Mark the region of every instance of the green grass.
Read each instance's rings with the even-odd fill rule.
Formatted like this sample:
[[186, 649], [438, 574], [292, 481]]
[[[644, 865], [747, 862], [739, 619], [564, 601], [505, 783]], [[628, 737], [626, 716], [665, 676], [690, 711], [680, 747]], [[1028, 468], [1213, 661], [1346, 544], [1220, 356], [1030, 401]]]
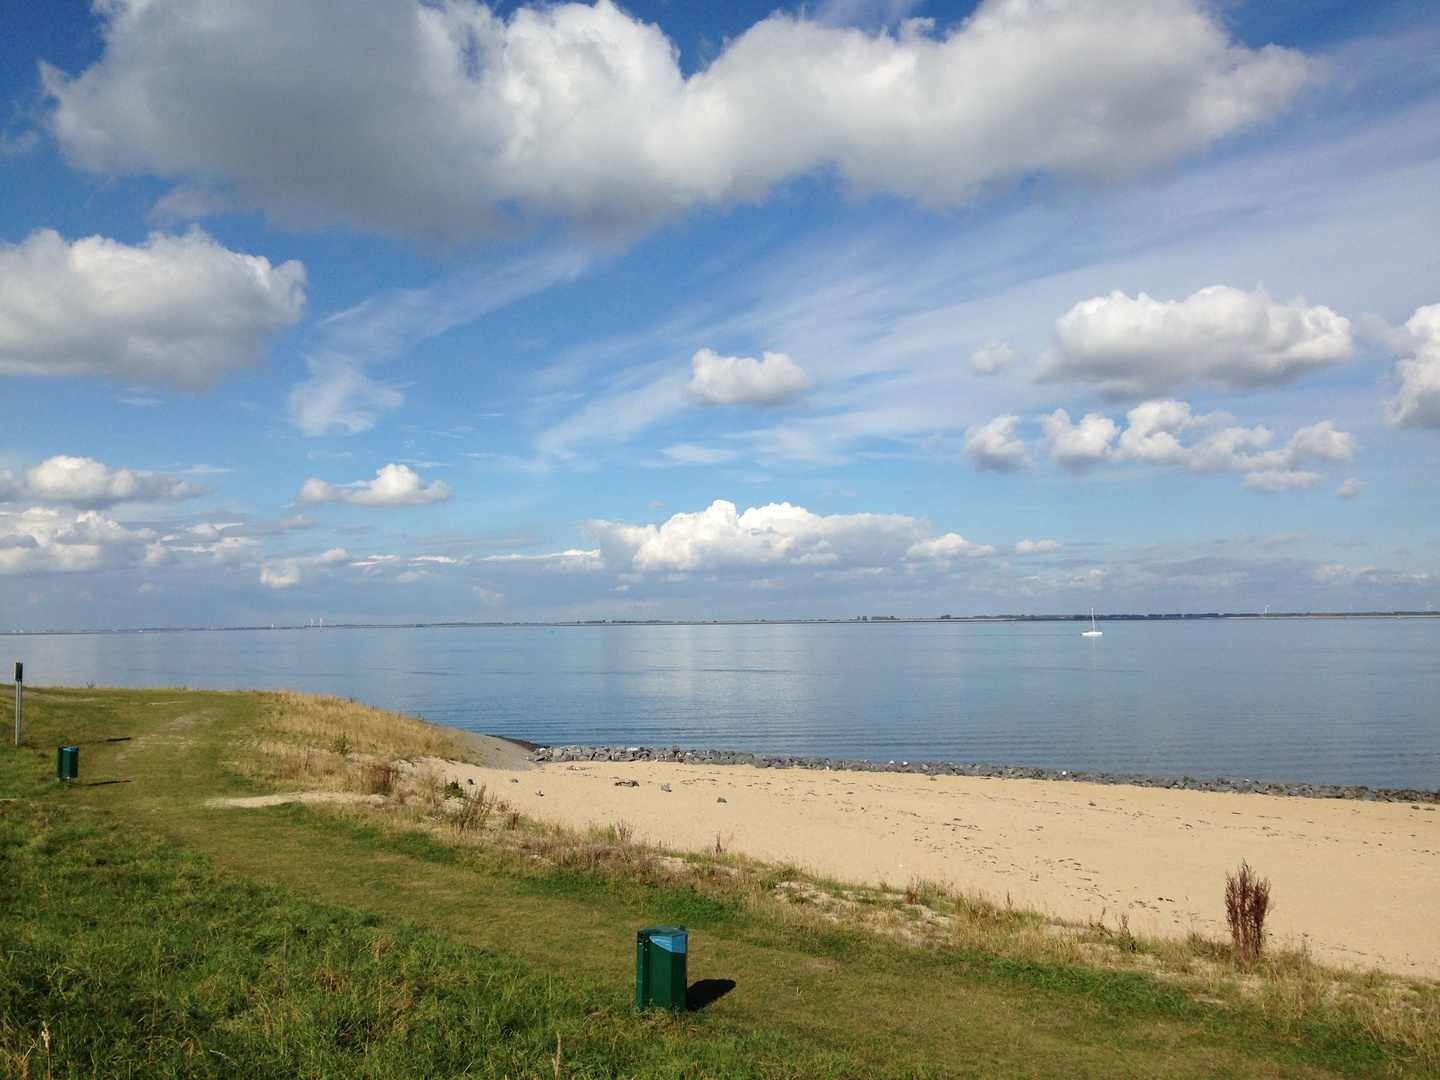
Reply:
[[[557, 1032], [564, 1043], [561, 1075], [602, 1077], [1292, 1077], [1434, 1075], [1432, 1051], [1380, 1033], [1342, 1011], [1310, 1006], [1286, 1012], [1203, 998], [1172, 982], [1134, 971], [1019, 959], [972, 948], [914, 947], [843, 926], [780, 920], [736, 897], [566, 868], [513, 866], [479, 848], [454, 848], [425, 833], [381, 827], [371, 820], [290, 805], [256, 810], [209, 810], [206, 798], [257, 791], [230, 763], [271, 700], [269, 694], [184, 691], [47, 690], [27, 693], [27, 745], [0, 749], [0, 815], [0, 1076], [553, 1077]], [[683, 1017], [633, 1013], [633, 930], [645, 923], [674, 921], [692, 927], [691, 979], [731, 979], [737, 986], [701, 1012]], [[81, 780], [64, 786], [54, 781], [54, 746], [81, 745]]]

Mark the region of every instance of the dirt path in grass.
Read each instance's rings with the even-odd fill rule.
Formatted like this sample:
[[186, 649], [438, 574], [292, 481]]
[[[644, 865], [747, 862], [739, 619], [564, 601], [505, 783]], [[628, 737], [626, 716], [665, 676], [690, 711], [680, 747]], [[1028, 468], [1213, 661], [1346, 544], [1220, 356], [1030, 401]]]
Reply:
[[1135, 932], [1224, 938], [1224, 874], [1245, 859], [1274, 886], [1269, 928], [1278, 943], [1305, 946], [1325, 964], [1440, 978], [1440, 813], [1406, 804], [1303, 799], [1039, 781], [700, 766], [660, 763], [548, 764], [524, 773], [446, 764], [450, 777], [487, 783], [523, 813], [574, 826], [628, 822], [642, 839], [684, 850], [713, 850], [716, 843], [758, 859], [791, 863], [842, 880], [903, 885], [913, 878], [932, 879], [1072, 920], [1105, 919], [1113, 928], [1122, 912]]

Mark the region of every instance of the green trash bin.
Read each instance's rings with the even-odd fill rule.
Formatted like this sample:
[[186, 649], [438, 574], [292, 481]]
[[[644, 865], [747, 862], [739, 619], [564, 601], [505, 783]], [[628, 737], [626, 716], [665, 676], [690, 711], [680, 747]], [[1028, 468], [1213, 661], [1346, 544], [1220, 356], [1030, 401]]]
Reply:
[[688, 932], [685, 927], [655, 926], [638, 930], [636, 942], [636, 1009], [641, 1010], [653, 1007], [686, 1012]]
[[72, 780], [78, 778], [79, 747], [59, 747], [57, 758], [57, 779], [62, 780]]

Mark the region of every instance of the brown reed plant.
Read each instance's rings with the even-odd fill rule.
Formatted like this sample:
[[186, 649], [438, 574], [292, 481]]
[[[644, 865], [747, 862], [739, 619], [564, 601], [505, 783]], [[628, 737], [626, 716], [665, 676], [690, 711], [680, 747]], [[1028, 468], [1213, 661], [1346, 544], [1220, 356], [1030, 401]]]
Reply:
[[365, 780], [368, 793], [388, 796], [393, 792], [397, 773], [395, 767], [387, 763], [378, 763], [365, 767]]
[[1236, 963], [1244, 970], [1252, 969], [1262, 954], [1264, 940], [1264, 922], [1270, 906], [1270, 883], [1268, 879], [1259, 878], [1243, 859], [1237, 872], [1226, 874], [1225, 902], [1227, 922], [1231, 933]]

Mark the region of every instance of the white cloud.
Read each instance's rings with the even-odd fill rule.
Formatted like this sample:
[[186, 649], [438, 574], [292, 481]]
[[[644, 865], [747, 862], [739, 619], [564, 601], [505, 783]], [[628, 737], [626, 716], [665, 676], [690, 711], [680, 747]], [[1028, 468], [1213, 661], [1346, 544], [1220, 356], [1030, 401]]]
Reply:
[[511, 229], [514, 216], [562, 217], [598, 233], [644, 227], [693, 206], [762, 198], [775, 183], [833, 164], [858, 192], [889, 192], [937, 207], [967, 201], [989, 182], [1044, 172], [1084, 179], [1122, 178], [1167, 163], [1276, 113], [1315, 75], [1315, 64], [1293, 50], [1234, 45], [1217, 12], [1197, 0], [989, 0], [962, 24], [938, 34], [922, 19], [881, 35], [776, 13], [735, 38], [705, 70], [683, 77], [676, 48], [657, 27], [633, 19], [609, 2], [520, 8], [503, 19], [481, 4], [405, 2], [357, 5], [339, 0], [149, 0], [105, 4], [104, 57], [77, 78], [43, 67], [53, 130], [71, 159], [86, 168], [233, 183], [237, 200], [291, 220], [351, 223], [392, 234], [447, 240]]
[[1032, 463], [1028, 455], [1025, 442], [1017, 437], [1016, 432], [1020, 418], [1012, 413], [998, 417], [982, 425], [973, 425], [967, 429], [962, 453], [970, 458], [976, 469], [1000, 472], [1009, 472], [1029, 467]]
[[1329, 462], [1339, 463], [1353, 461], [1356, 454], [1361, 448], [1357, 438], [1352, 434], [1335, 430], [1333, 421], [1325, 421], [1297, 430], [1288, 444], [1298, 454], [1316, 457]]
[[295, 260], [274, 268], [265, 258], [232, 252], [197, 229], [178, 237], [155, 233], [139, 247], [94, 235], [68, 244], [55, 231], [41, 228], [19, 245], [0, 244], [0, 374], [99, 377], [131, 384], [163, 384], [192, 393], [207, 389], [227, 373], [262, 365], [266, 338], [299, 319], [304, 303], [305, 268]]
[[1301, 470], [1269, 469], [1249, 472], [1244, 480], [1243, 487], [1247, 490], [1267, 494], [1275, 494], [1309, 490], [1325, 480], [1325, 476], [1319, 473]]
[[1184, 459], [1186, 451], [1178, 436], [1198, 423], [1187, 403], [1167, 399], [1143, 403], [1127, 413], [1128, 427], [1120, 438], [1118, 456], [1123, 459], [1152, 464], [1174, 463]]
[[1045, 554], [1061, 550], [1063, 545], [1056, 541], [1052, 540], [1031, 541], [1027, 539], [1017, 543], [1014, 550], [1017, 555]]
[[[1337, 430], [1331, 420], [1298, 429], [1283, 447], [1270, 448], [1276, 434], [1264, 426], [1242, 427], [1224, 412], [1196, 416], [1188, 403], [1166, 399], [1144, 402], [1127, 411], [1127, 428], [1100, 414], [1087, 414], [1077, 426], [1064, 409], [1037, 417], [1054, 463], [1075, 471], [1103, 463], [1132, 463], [1179, 466], [1193, 473], [1246, 472], [1244, 488], [1265, 494], [1307, 490], [1326, 478], [1306, 466], [1313, 461], [1340, 463], [1353, 461], [1361, 446], [1353, 434]], [[965, 450], [979, 468], [1009, 471], [1029, 464], [1025, 442], [1017, 435], [1018, 417], [1008, 415], [967, 431]]]
[[20, 477], [7, 470], [0, 473], [0, 502], [24, 500], [67, 504], [84, 509], [104, 508], [123, 502], [143, 502], [163, 500], [179, 500], [210, 494], [211, 488], [181, 480], [166, 474], [136, 471], [126, 468], [115, 470], [91, 458], [57, 455], [24, 472]]
[[923, 521], [899, 515], [856, 514], [823, 516], [785, 502], [739, 511], [732, 502], [717, 500], [706, 509], [695, 513], [677, 513], [660, 525], [635, 526], [603, 521], [590, 522], [586, 530], [599, 541], [606, 565], [638, 571], [688, 571], [778, 565], [819, 569], [840, 569], [859, 565], [892, 564], [928, 531]]
[[683, 464], [708, 465], [720, 464], [732, 461], [740, 456], [736, 451], [724, 448], [699, 446], [694, 444], [685, 443], [663, 448], [661, 452], [672, 459]]
[[543, 565], [545, 569], [563, 573], [596, 571], [604, 569], [606, 564], [601, 550], [597, 548], [592, 550], [570, 549], [559, 552], [535, 554], [512, 554], [489, 556], [485, 557], [484, 562], [521, 564], [528, 563], [537, 563]]
[[151, 529], [131, 529], [100, 512], [91, 510], [75, 514], [51, 507], [33, 507], [20, 511], [0, 511], [0, 575], [33, 572], [84, 572], [144, 559], [146, 547], [155, 545], [157, 534]]
[[378, 508], [420, 507], [447, 500], [453, 495], [452, 489], [442, 481], [436, 480], [427, 485], [421, 477], [406, 465], [391, 463], [379, 469], [374, 480], [355, 482], [342, 488], [338, 488], [318, 478], [311, 477], [305, 481], [297, 498], [299, 504], [318, 505], [335, 502]]
[[918, 542], [906, 550], [906, 557], [912, 559], [933, 559], [945, 562], [959, 558], [975, 558], [994, 554], [996, 549], [991, 545], [980, 545], [969, 542], [961, 535], [954, 533], [947, 533], [942, 536]]
[[1052, 462], [1068, 469], [1079, 470], [1110, 459], [1114, 454], [1112, 444], [1119, 431], [1118, 425], [1112, 420], [1099, 414], [1087, 414], [1078, 425], [1072, 424], [1065, 409], [1057, 409], [1054, 413], [1039, 417], [1044, 437], [1050, 448]]
[[1365, 482], [1356, 478], [1346, 478], [1336, 490], [1335, 497], [1341, 499], [1352, 499], [1359, 495], [1365, 486]]
[[813, 380], [787, 354], [765, 351], [760, 361], [750, 357], [722, 356], [707, 348], [702, 348], [692, 356], [693, 379], [682, 387], [686, 395], [700, 405], [743, 405], [776, 406], [789, 401], [812, 386]]
[[311, 378], [294, 386], [288, 401], [294, 423], [305, 435], [316, 436], [340, 430], [354, 434], [373, 428], [379, 414], [399, 408], [405, 401], [400, 390], [370, 378], [353, 363], [312, 359], [309, 363]]
[[1248, 428], [1231, 424], [1186, 444], [1181, 439], [1188, 432], [1232, 421], [1225, 413], [1194, 416], [1188, 404], [1171, 400], [1142, 403], [1127, 413], [1129, 426], [1120, 436], [1116, 459], [1152, 464], [1177, 464], [1194, 473], [1247, 472], [1243, 486], [1248, 490], [1269, 494], [1308, 490], [1324, 480], [1324, 475], [1305, 468], [1310, 458], [1332, 463], [1350, 462], [1361, 447], [1354, 434], [1336, 430], [1331, 420], [1298, 429], [1284, 447], [1267, 450], [1275, 434], [1263, 425]]
[[1405, 325], [1401, 334], [1389, 335], [1401, 355], [1394, 367], [1394, 375], [1399, 383], [1398, 393], [1386, 403], [1390, 422], [1399, 427], [1440, 428], [1440, 304], [1419, 308]]
[[1181, 301], [1158, 302], [1141, 292], [1134, 300], [1119, 291], [1081, 302], [1056, 321], [1053, 345], [1041, 355], [1034, 374], [1038, 381], [1082, 380], [1103, 396], [1112, 399], [1149, 397], [1172, 393], [1191, 385], [1240, 390], [1285, 385], [1307, 374], [1346, 361], [1353, 351], [1349, 320], [1322, 306], [1308, 307], [1302, 299], [1285, 306], [1272, 301], [1262, 287], [1248, 293], [1223, 285], [1202, 289]]
[[332, 548], [319, 555], [297, 557], [268, 561], [262, 565], [260, 573], [261, 583], [275, 589], [289, 588], [318, 573], [326, 573], [335, 567], [349, 561], [350, 556], [344, 548]]
[[1021, 356], [1013, 347], [1000, 341], [991, 339], [986, 341], [969, 356], [967, 363], [968, 368], [976, 374], [987, 375], [995, 374], [1007, 367], [1020, 361]]

